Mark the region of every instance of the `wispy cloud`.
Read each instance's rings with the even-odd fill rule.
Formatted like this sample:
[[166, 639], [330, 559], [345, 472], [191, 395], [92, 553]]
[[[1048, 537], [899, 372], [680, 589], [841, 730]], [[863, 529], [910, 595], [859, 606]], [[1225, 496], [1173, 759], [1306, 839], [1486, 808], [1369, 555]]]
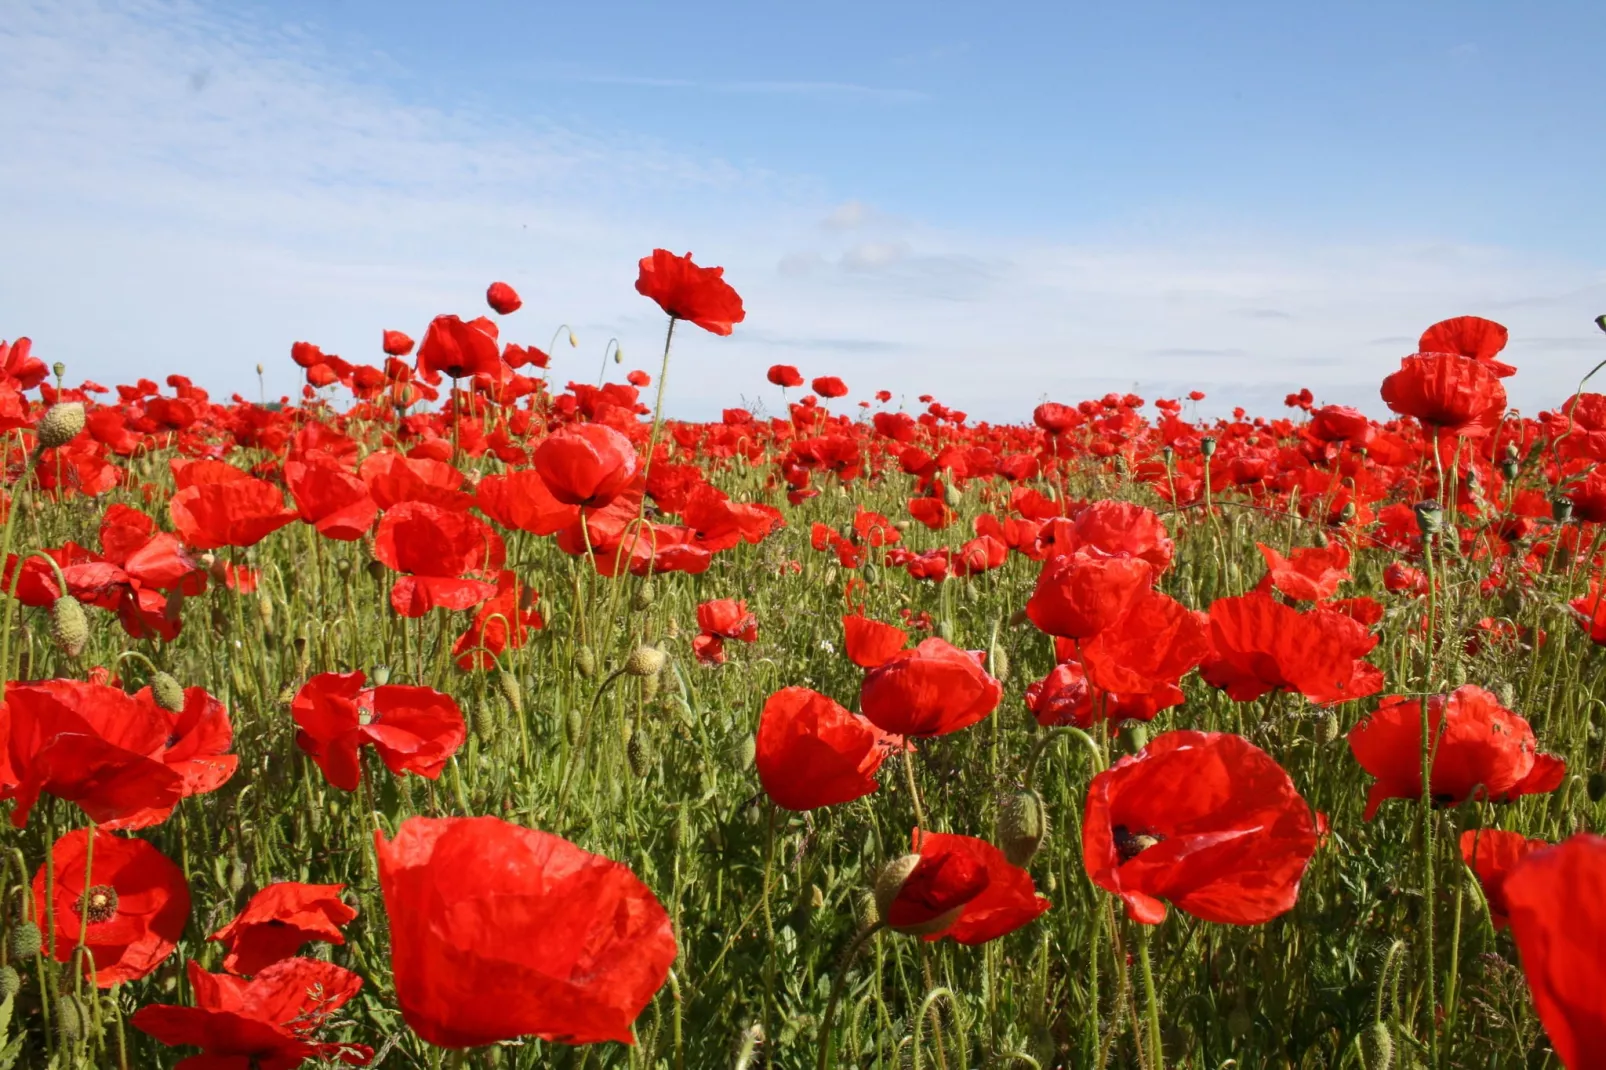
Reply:
[[726, 94], [815, 98], [835, 98], [892, 104], [910, 104], [930, 99], [926, 92], [908, 88], [833, 81], [785, 80], [710, 80], [601, 73], [554, 66], [534, 75], [545, 80], [571, 83], [659, 89], [681, 89]]

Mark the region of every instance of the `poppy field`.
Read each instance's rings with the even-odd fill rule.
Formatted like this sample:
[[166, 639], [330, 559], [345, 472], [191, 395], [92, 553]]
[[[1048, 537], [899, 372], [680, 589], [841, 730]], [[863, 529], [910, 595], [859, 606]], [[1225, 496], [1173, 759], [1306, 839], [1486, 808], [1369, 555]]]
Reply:
[[639, 263], [636, 292], [664, 310], [664, 350], [638, 371], [560, 331], [544, 351], [519, 293], [498, 281], [466, 315], [422, 315], [420, 337], [374, 324], [375, 352], [350, 359], [286, 338], [305, 388], [275, 404], [217, 398], [181, 375], [103, 386], [49, 364], [49, 339], [0, 341], [0, 428], [5, 437], [0, 735], [0, 1068], [628, 1067], [634, 1070], [1177, 1067], [1606, 1067], [1606, 395], [1581, 386], [1535, 415], [1511, 411], [1503, 383], [1520, 370], [1523, 339], [1476, 315], [1433, 323], [1379, 386], [1387, 421], [1294, 393], [1281, 413], [1200, 419], [1202, 396], [1043, 401], [1008, 425], [821, 369], [730, 367], [732, 385], [785, 398], [775, 412], [731, 408], [709, 423], [673, 419], [675, 348], [719, 345], [747, 316], [724, 272], [659, 249]]

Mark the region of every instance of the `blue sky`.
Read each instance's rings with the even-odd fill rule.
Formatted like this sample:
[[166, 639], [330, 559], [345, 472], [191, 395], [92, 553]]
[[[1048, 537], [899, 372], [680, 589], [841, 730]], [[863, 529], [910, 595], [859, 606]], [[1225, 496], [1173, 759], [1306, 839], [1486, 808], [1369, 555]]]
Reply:
[[777, 360], [845, 378], [856, 392], [932, 393], [984, 417], [1020, 418], [1044, 395], [1067, 400], [1135, 386], [1150, 397], [1202, 386], [1215, 404], [1269, 410], [1297, 386], [1377, 411], [1376, 384], [1432, 320], [1472, 311], [1512, 326], [1513, 402], [1531, 411], [1558, 401], [1606, 348], [1591, 324], [1606, 296], [1606, 8], [1598, 4], [837, 4], [198, 3], [170, 0], [6, 0], [0, 46], [0, 202], [16, 208], [0, 263], [0, 337], [31, 334], [40, 353], [104, 382], [177, 369], [218, 390], [254, 393], [257, 362], [275, 394], [295, 387], [288, 345], [306, 337], [352, 360], [375, 360], [381, 327], [418, 331], [436, 311], [478, 312], [485, 283], [505, 277], [527, 297], [508, 335], [544, 346], [560, 321], [574, 325], [582, 346], [560, 352], [557, 379], [592, 377], [608, 338], [620, 338], [631, 366], [654, 368], [657, 311], [633, 293], [634, 259], [659, 244], [726, 266], [751, 312], [731, 340], [689, 335], [678, 351], [670, 408], [687, 416], [764, 400], [763, 368]]

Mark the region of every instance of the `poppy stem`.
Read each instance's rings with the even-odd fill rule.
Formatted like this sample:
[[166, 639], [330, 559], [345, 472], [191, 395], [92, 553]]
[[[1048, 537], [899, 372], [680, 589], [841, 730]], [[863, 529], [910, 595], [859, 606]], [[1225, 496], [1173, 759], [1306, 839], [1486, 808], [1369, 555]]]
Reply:
[[902, 754], [905, 773], [915, 815], [917, 828], [926, 829], [926, 822], [915, 774], [912, 753], [908, 748], [904, 748]]
[[763, 876], [762, 901], [766, 935], [766, 945], [764, 969], [763, 1035], [767, 1038], [773, 1035], [770, 1028], [770, 1014], [774, 999], [775, 959], [775, 935], [771, 903], [771, 897], [777, 811], [776, 805], [772, 799], [768, 805]]
[[873, 936], [884, 928], [885, 920], [879, 920], [858, 933], [843, 954], [837, 975], [834, 979], [825, 1012], [822, 1019], [817, 1041], [818, 1055], [817, 1070], [827, 1070], [832, 1064], [832, 1031], [836, 1010], [845, 987], [849, 969], [856, 955]]
[[1164, 1067], [1163, 1051], [1160, 1032], [1158, 998], [1152, 970], [1150, 950], [1150, 926], [1138, 923], [1138, 941], [1141, 974], [1145, 992], [1148, 1032], [1148, 1043], [1150, 1051], [1150, 1065], [1156, 1068]]

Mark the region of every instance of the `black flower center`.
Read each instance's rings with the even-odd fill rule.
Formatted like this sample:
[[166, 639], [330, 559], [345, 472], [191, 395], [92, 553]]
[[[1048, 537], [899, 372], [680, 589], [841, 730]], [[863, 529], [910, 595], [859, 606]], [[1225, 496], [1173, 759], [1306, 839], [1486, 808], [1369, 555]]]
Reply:
[[118, 905], [118, 894], [115, 888], [109, 885], [97, 885], [89, 888], [74, 904], [73, 909], [81, 917], [86, 917], [91, 924], [98, 924], [109, 921], [116, 916]]
[[1144, 832], [1133, 833], [1124, 825], [1115, 825], [1112, 830], [1115, 846], [1122, 863], [1128, 862], [1149, 848], [1163, 841], [1165, 836]]

